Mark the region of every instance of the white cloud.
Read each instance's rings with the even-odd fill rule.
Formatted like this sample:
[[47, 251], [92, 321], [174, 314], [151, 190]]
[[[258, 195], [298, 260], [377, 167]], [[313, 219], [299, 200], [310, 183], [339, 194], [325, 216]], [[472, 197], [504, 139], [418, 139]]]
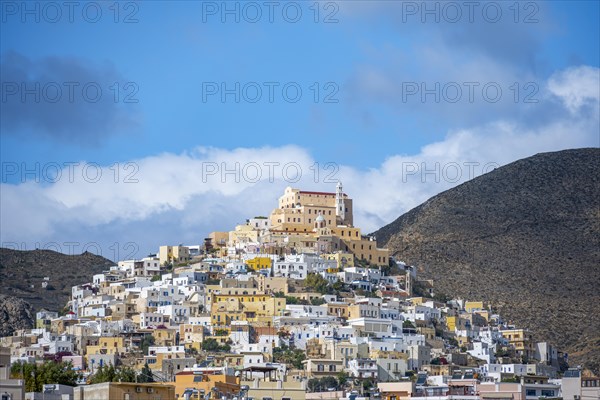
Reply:
[[336, 179], [342, 180], [346, 192], [354, 199], [355, 223], [365, 233], [373, 231], [434, 195], [498, 166], [541, 152], [581, 147], [598, 146], [599, 114], [586, 112], [584, 104], [598, 101], [598, 94], [586, 89], [598, 81], [598, 68], [582, 67], [560, 72], [549, 79], [547, 96], [559, 96], [570, 113], [558, 113], [554, 120], [532, 127], [520, 122], [502, 120], [449, 132], [444, 139], [424, 146], [417, 155], [394, 155], [383, 161], [378, 168], [364, 171], [342, 163], [330, 182], [323, 181], [327, 173], [321, 164], [319, 176], [315, 176], [315, 162], [307, 150], [296, 146], [226, 149], [200, 147], [183, 154], [164, 153], [135, 160], [128, 164], [101, 167], [102, 178], [92, 183], [96, 170], [82, 162], [75, 168], [71, 180], [66, 169], [56, 183], [37, 184], [32, 182], [1, 185], [2, 200], [0, 206], [2, 242], [25, 242], [30, 244], [41, 241], [100, 241], [105, 243], [137, 241], [142, 249], [150, 251], [162, 243], [199, 243], [211, 230], [229, 230], [249, 217], [269, 214], [286, 186], [333, 191]]
[[550, 92], [560, 98], [566, 107], [571, 113], [575, 114], [583, 107], [587, 106], [598, 114], [599, 109], [600, 91], [600, 69], [588, 66], [581, 66], [579, 67], [572, 67], [553, 75], [548, 82], [548, 88]]

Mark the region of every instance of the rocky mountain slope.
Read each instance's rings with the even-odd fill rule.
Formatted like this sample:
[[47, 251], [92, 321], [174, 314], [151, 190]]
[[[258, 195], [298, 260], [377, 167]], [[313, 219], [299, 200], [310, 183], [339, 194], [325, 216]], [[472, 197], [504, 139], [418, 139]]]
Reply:
[[504, 316], [518, 325], [535, 331], [535, 340], [548, 340], [568, 353], [570, 365], [584, 364], [598, 373], [600, 365], [600, 149], [594, 148], [540, 154], [514, 162], [433, 197], [375, 233], [378, 239], [399, 259], [417, 266], [421, 276], [434, 279], [437, 292], [474, 300], [482, 299], [493, 303]]
[[33, 328], [35, 316], [30, 304], [18, 298], [11, 296], [7, 296], [0, 294], [0, 337], [12, 335], [15, 330]]
[[[17, 297], [29, 303], [35, 312], [43, 308], [54, 311], [62, 310], [70, 298], [72, 286], [91, 281], [93, 275], [108, 269], [114, 262], [88, 252], [78, 255], [67, 255], [49, 250], [43, 250], [21, 251], [4, 248], [0, 248], [0, 294]], [[43, 289], [42, 284], [45, 277], [49, 278], [47, 287]]]

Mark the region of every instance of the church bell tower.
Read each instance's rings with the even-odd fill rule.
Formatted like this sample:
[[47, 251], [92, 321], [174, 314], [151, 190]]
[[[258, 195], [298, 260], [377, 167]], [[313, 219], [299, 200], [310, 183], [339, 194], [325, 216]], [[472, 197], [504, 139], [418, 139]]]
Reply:
[[342, 224], [344, 224], [345, 218], [345, 208], [342, 184], [339, 180], [336, 186], [336, 216], [340, 219]]

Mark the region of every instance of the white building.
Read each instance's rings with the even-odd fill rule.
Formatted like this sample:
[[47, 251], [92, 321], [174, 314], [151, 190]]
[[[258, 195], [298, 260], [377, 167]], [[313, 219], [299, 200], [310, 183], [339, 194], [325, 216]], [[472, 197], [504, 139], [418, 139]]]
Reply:
[[180, 304], [171, 304], [173, 305], [160, 306], [157, 308], [157, 312], [164, 315], [168, 316], [171, 324], [174, 325], [185, 323], [189, 320], [190, 312], [189, 306], [185, 306]]
[[262, 217], [255, 217], [248, 220], [247, 224], [256, 230], [269, 230], [271, 226], [271, 223], [270, 218]]
[[277, 261], [273, 266], [273, 277], [284, 277], [294, 279], [303, 280], [307, 278], [308, 272], [308, 268], [306, 263], [298, 262]]
[[353, 359], [348, 362], [348, 366], [347, 371], [352, 377], [360, 379], [374, 379], [377, 377], [378, 367], [376, 361], [372, 359]]
[[519, 376], [527, 375], [528, 366], [524, 364], [484, 364], [481, 368], [482, 375], [492, 378], [500, 383], [502, 374], [509, 374]]
[[473, 349], [467, 351], [467, 353], [477, 359], [484, 360], [487, 364], [492, 364], [495, 360], [495, 356], [496, 346], [495, 344], [491, 346], [485, 342], [477, 341], [472, 343]]
[[164, 315], [160, 313], [143, 312], [139, 314], [140, 320], [140, 329], [153, 328], [162, 325], [164, 325], [165, 319]]

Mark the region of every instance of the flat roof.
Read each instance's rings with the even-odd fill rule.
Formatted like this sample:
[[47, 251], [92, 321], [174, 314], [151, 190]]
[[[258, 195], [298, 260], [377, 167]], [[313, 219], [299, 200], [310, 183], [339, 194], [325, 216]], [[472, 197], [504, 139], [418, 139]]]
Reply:
[[269, 366], [249, 366], [251, 367], [244, 368], [243, 371], [260, 372], [268, 372], [273, 371], [278, 369], [277, 367]]

